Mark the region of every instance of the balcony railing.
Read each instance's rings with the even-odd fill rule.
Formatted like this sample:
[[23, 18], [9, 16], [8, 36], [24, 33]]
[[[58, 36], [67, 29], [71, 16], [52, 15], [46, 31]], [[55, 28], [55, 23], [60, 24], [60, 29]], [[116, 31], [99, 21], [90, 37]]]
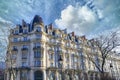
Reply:
[[30, 42], [30, 39], [26, 39], [28, 40], [20, 40], [20, 42]]
[[17, 48], [13, 48], [12, 51], [18, 51], [18, 49]]
[[20, 50], [25, 51], [29, 50], [27, 49], [29, 48], [23, 48]]
[[27, 56], [22, 56], [22, 59], [27, 59]]
[[40, 47], [42, 46], [35, 46], [34, 45], [33, 50], [38, 49], [42, 48]]

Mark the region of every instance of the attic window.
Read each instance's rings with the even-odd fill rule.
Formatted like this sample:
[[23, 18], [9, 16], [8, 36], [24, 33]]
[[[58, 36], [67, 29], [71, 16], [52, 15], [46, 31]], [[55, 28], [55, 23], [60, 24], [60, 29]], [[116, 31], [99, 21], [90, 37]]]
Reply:
[[37, 27], [36, 31], [39, 32], [41, 31], [41, 28], [39, 27]]
[[14, 34], [18, 34], [19, 32], [20, 31], [16, 30], [15, 29]]

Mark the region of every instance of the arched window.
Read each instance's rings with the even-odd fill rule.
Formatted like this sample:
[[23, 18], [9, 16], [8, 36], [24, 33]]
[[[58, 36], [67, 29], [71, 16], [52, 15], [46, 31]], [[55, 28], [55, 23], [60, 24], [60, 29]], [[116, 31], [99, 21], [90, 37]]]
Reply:
[[34, 72], [34, 80], [43, 80], [43, 72], [41, 71], [38, 71]]

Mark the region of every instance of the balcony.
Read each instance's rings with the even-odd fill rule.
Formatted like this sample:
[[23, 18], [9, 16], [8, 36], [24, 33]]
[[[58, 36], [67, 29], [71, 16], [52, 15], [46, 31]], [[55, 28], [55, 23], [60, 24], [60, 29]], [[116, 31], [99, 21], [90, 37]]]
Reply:
[[17, 69], [19, 70], [28, 70], [32, 69], [28, 66], [22, 66]]
[[30, 42], [30, 39], [26, 39], [28, 40], [21, 40], [21, 42]]
[[19, 33], [13, 33], [13, 35], [19, 35]]
[[23, 56], [22, 54], [22, 59], [27, 59], [27, 56]]
[[23, 48], [20, 50], [24, 51], [28, 51], [28, 48]]
[[15, 52], [19, 50], [17, 48], [13, 48], [12, 51], [16, 51]]
[[34, 45], [33, 50], [40, 49], [42, 47], [40, 46], [35, 46]]

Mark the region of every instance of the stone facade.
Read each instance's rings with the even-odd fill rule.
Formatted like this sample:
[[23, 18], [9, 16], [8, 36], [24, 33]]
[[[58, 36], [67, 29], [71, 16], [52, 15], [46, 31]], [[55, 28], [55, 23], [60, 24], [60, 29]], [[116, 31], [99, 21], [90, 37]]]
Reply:
[[[44, 24], [42, 20], [42, 18], [37, 15], [36, 15], [30, 24], [26, 23], [23, 19], [22, 24], [23, 25], [17, 25], [16, 28], [12, 29], [9, 37], [9, 43], [7, 55], [7, 59], [9, 59], [5, 62], [7, 63], [6, 70], [7, 80], [15, 78], [15, 80], [64, 80], [99, 80], [98, 70], [95, 67], [93, 63], [88, 60], [86, 53], [91, 52], [91, 50], [88, 44], [87, 45], [88, 41], [85, 37], [86, 36], [76, 36], [74, 33], [74, 32], [68, 34], [66, 29], [62, 30], [53, 27], [52, 24], [48, 25], [49, 26], [44, 26]], [[116, 68], [116, 71], [120, 72], [120, 64], [120, 60], [115, 58], [113, 62]], [[111, 59], [110, 57], [110, 61], [108, 58], [108, 62], [106, 65], [106, 72], [110, 72], [110, 69], [108, 65], [109, 65]], [[96, 48], [92, 53], [98, 54], [99, 52]], [[63, 61], [61, 65], [59, 61], [60, 57]]]

